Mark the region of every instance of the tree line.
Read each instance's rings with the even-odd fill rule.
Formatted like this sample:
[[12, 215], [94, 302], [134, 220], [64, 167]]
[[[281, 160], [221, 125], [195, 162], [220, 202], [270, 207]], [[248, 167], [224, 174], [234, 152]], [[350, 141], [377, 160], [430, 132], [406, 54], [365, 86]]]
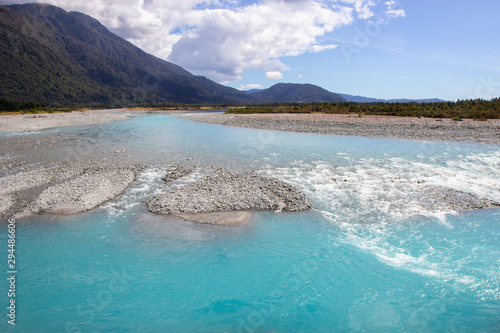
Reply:
[[239, 108], [230, 109], [228, 113], [314, 113], [337, 114], [377, 115], [415, 117], [444, 118], [449, 118], [457, 120], [464, 118], [480, 120], [493, 119], [500, 119], [500, 98], [495, 98], [491, 100], [476, 99], [460, 100], [453, 102], [449, 101], [441, 102], [435, 102], [419, 103], [415, 102], [401, 103], [380, 102], [368, 103], [358, 103], [352, 102], [334, 103], [276, 104], [256, 105]]
[[14, 112], [23, 111], [46, 111], [48, 110], [47, 106], [43, 103], [33, 102], [28, 102], [24, 103], [15, 101], [11, 101], [7, 99], [0, 99], [0, 111]]
[[[475, 99], [439, 102], [415, 103], [417, 102], [397, 103], [384, 102], [364, 103], [349, 102], [335, 103], [276, 103], [261, 105], [252, 105], [241, 107], [232, 107], [227, 104], [211, 104], [213, 105], [166, 103], [153, 104], [143, 103], [135, 107], [161, 109], [186, 109], [200, 108], [209, 106], [213, 108], [229, 108], [228, 113], [314, 113], [337, 114], [374, 115], [439, 118], [450, 118], [456, 120], [460, 120], [464, 118], [477, 120], [500, 119], [500, 98], [495, 98], [491, 100]], [[3, 98], [0, 102], [0, 111], [9, 112], [63, 111], [67, 111], [71, 109], [53, 109], [40, 102], [21, 102], [13, 101]], [[103, 109], [113, 107], [108, 105], [102, 105]]]

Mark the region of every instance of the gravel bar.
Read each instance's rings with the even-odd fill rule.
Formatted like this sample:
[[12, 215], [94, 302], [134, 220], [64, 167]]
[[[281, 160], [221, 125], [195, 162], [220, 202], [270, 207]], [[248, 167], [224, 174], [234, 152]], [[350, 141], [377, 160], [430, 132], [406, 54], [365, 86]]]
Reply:
[[21, 218], [36, 214], [46, 213], [61, 214], [71, 214], [90, 210], [115, 197], [123, 192], [135, 179], [136, 173], [141, 167], [137, 165], [132, 165], [125, 167], [92, 167], [81, 165], [61, 165], [57, 166], [16, 173], [0, 178], [0, 215], [7, 214], [16, 218]]
[[306, 210], [311, 207], [309, 200], [295, 187], [277, 179], [264, 177], [252, 171], [240, 172], [229, 171], [219, 168], [211, 168], [208, 176], [187, 185], [175, 188], [168, 192], [153, 198], [147, 203], [148, 211], [159, 214], [191, 214], [251, 210], [271, 210], [293, 212]]
[[423, 198], [423, 203], [426, 208], [438, 210], [447, 209], [457, 211], [465, 211], [470, 210], [492, 208], [499, 207], [500, 203], [488, 199], [480, 198], [472, 194], [448, 188], [429, 186], [424, 189], [423, 193], [421, 193], [421, 198]]
[[193, 114], [183, 116], [189, 119], [200, 122], [218, 124], [229, 126], [261, 129], [336, 135], [372, 137], [384, 137], [423, 140], [452, 141], [478, 142], [492, 144], [500, 144], [500, 119], [492, 119], [485, 121], [475, 121], [467, 118], [462, 121], [456, 121], [449, 119], [439, 119], [408, 117], [374, 116], [370, 115], [360, 117], [356, 115], [336, 114]]
[[95, 170], [89, 170], [80, 176], [48, 188], [40, 194], [38, 198], [28, 206], [30, 213], [37, 213], [71, 214], [90, 210], [115, 197], [123, 192], [135, 178], [134, 172], [129, 169], [99, 169]]
[[133, 113], [126, 109], [118, 110], [92, 110], [78, 111], [59, 113], [20, 114], [8, 115], [0, 115], [0, 132], [16, 132], [33, 131], [50, 128], [66, 126], [85, 126], [101, 124], [116, 121], [120, 121], [128, 119]]

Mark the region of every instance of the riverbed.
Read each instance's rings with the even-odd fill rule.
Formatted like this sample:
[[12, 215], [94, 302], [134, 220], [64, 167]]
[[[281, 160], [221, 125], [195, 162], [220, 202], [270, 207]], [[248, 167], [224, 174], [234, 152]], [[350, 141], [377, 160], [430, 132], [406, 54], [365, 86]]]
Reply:
[[[495, 144], [315, 134], [231, 127], [202, 123], [171, 116], [142, 114], [127, 120], [91, 126], [56, 128], [35, 132], [2, 134], [1, 176], [45, 168], [88, 163], [102, 167], [140, 165], [134, 180], [123, 193], [88, 212], [67, 215], [45, 214], [18, 219], [16, 224], [17, 246], [17, 320], [15, 328], [3, 320], [0, 330], [8, 332], [104, 331], [161, 332], [319, 332], [342, 331], [390, 332], [411, 331], [475, 331], [494, 332], [500, 328], [500, 212], [498, 208], [462, 211], [429, 200], [427, 187], [442, 187], [498, 202], [500, 198], [500, 146]], [[209, 174], [213, 167], [240, 172], [253, 172], [291, 184], [307, 196], [312, 208], [304, 212], [256, 211], [244, 226], [207, 225], [148, 212], [146, 204], [152, 197], [195, 182]], [[184, 165], [196, 171], [169, 184], [162, 180], [170, 165]], [[7, 258], [7, 227], [1, 228], [0, 256]], [[0, 294], [7, 295], [7, 282], [0, 285]]]

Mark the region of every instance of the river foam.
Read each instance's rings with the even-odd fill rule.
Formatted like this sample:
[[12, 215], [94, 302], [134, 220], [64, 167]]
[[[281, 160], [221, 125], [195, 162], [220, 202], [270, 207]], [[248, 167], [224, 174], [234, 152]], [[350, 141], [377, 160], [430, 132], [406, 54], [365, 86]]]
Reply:
[[[367, 158], [357, 158], [341, 153], [332, 161], [316, 161], [312, 163], [296, 161], [287, 167], [262, 169], [262, 173], [274, 176], [298, 187], [311, 199], [313, 205], [325, 223], [338, 227], [339, 233], [332, 237], [335, 241], [368, 253], [387, 266], [417, 274], [434, 281], [439, 285], [454, 285], [455, 291], [472, 292], [481, 298], [500, 299], [500, 271], [494, 254], [498, 252], [494, 246], [489, 247], [491, 252], [485, 251], [486, 244], [482, 240], [485, 226], [480, 223], [464, 225], [464, 214], [478, 214], [477, 212], [463, 213], [446, 205], [432, 204], [425, 188], [444, 187], [458, 191], [467, 192], [479, 197], [500, 202], [500, 151], [470, 153], [440, 159], [432, 158], [427, 161], [399, 157]], [[493, 209], [489, 214], [495, 214]]]

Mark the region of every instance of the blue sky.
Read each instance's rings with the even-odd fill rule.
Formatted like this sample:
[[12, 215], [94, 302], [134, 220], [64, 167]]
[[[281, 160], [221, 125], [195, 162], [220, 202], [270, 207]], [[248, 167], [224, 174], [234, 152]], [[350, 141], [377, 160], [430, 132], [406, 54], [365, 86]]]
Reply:
[[[500, 97], [500, 21], [498, 17], [500, 10], [500, 1], [465, 1], [408, 0], [399, 2], [405, 13], [405, 17], [395, 18], [379, 30], [366, 21], [358, 21], [350, 25], [342, 27], [323, 37], [327, 41], [340, 45], [336, 49], [315, 53], [308, 53], [295, 57], [286, 57], [281, 60], [292, 70], [284, 72], [282, 81], [317, 84], [331, 91], [380, 98], [426, 98], [435, 97], [450, 100], [469, 98], [485, 98]], [[241, 81], [229, 85], [237, 87], [241, 84], [260, 83], [265, 87], [269, 86], [264, 74], [252, 70]], [[373, 29], [371, 34], [372, 38], [366, 34], [365, 29]], [[362, 44], [354, 43], [357, 35]], [[367, 43], [360, 36], [368, 36]]]
[[[450, 100], [470, 98], [491, 98], [500, 96], [500, 19], [500, 1], [496, 0], [244, 0], [124, 0], [120, 1], [102, 0], [73, 1], [69, 0], [32, 0], [57, 5], [69, 11], [74, 10], [93, 16], [115, 33], [152, 54], [180, 65], [197, 75], [204, 75], [218, 82], [240, 89], [256, 87], [266, 88], [278, 82], [312, 83], [334, 92], [381, 98], [440, 98]], [[0, 0], [1, 4], [24, 3], [16, 0]]]

